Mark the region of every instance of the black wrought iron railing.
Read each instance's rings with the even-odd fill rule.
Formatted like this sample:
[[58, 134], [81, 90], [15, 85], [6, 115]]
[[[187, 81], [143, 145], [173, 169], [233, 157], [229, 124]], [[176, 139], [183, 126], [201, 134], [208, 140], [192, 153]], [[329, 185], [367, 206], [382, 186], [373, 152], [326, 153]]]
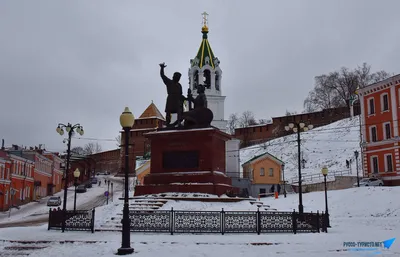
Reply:
[[171, 235], [175, 233], [219, 233], [223, 234], [228, 233], [298, 233], [327, 232], [325, 213], [304, 213], [301, 215], [295, 211], [291, 212], [250, 211], [214, 211], [178, 211], [171, 209], [172, 210], [136, 211], [130, 211], [131, 226], [130, 227], [131, 232], [151, 232], [170, 233]]
[[[66, 220], [65, 225], [65, 230], [76, 231], [90, 231], [94, 234], [94, 229], [95, 209], [90, 210], [77, 210], [75, 211], [71, 210], [67, 210], [65, 216]], [[62, 223], [64, 216], [62, 210], [52, 210], [50, 209], [49, 213], [48, 230], [53, 229], [59, 230], [62, 229]]]

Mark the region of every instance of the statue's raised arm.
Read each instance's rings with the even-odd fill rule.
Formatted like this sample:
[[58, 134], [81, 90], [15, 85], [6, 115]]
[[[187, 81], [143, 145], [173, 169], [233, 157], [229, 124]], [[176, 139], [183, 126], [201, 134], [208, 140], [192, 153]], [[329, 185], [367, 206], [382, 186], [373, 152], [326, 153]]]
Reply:
[[164, 83], [167, 87], [172, 83], [172, 80], [170, 79], [166, 76], [165, 77], [164, 68], [168, 66], [165, 65], [165, 63], [158, 64], [160, 65], [160, 75]]

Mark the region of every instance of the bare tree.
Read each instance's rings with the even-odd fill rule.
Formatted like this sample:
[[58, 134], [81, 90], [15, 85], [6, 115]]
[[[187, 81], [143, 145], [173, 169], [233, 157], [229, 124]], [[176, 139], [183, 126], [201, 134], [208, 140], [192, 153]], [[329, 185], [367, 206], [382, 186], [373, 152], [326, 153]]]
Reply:
[[336, 74], [331, 74], [329, 75], [323, 75], [315, 77], [315, 86], [313, 90], [309, 92], [309, 94], [304, 102], [304, 106], [309, 112], [314, 111], [332, 108], [340, 106], [340, 99], [338, 96], [337, 92], [334, 91], [332, 86], [335, 82], [334, 81]]
[[80, 146], [76, 146], [78, 147], [73, 147], [71, 150], [71, 152], [79, 155], [85, 155], [85, 150]]
[[295, 112], [291, 112], [287, 110], [286, 109], [285, 116], [290, 116], [298, 114], [296, 113], [298, 112], [293, 111]]
[[340, 68], [339, 70], [315, 77], [315, 84], [314, 89], [310, 91], [304, 102], [304, 107], [309, 111], [316, 111], [329, 108], [334, 108], [344, 106], [349, 106], [349, 100], [359, 86], [361, 88], [389, 77], [392, 75], [384, 71], [379, 71], [371, 74], [371, 66], [364, 62], [363, 65], [351, 70], [345, 67]]
[[259, 125], [264, 124], [269, 124], [270, 123], [269, 120], [265, 119], [259, 119], [258, 122], [258, 124], [261, 124]]
[[121, 145], [121, 136], [119, 133], [119, 135], [115, 137], [116, 143], [116, 144], [119, 148]]
[[244, 111], [240, 117], [239, 120], [240, 127], [247, 127], [252, 125], [256, 125], [258, 124], [254, 116], [253, 112], [249, 111]]
[[233, 113], [232, 115], [231, 113], [228, 119], [228, 132], [233, 135], [235, 132], [235, 127], [236, 129], [239, 125], [239, 118], [237, 114], [238, 113]]
[[84, 149], [84, 153], [87, 155], [89, 155], [97, 153], [102, 151], [101, 145], [99, 145], [97, 141], [96, 143], [90, 142], [85, 145], [83, 149]]

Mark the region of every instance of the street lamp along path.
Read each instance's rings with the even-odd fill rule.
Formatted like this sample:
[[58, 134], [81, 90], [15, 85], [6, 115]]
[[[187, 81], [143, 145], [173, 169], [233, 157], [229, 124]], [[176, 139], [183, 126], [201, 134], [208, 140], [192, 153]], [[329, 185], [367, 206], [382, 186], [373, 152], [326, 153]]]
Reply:
[[327, 181], [328, 169], [325, 165], [321, 170], [321, 174], [322, 173], [324, 177], [324, 181], [325, 197], [325, 216], [326, 226], [329, 227], [330, 227], [329, 215], [328, 208], [327, 188]]
[[284, 127], [287, 132], [291, 130], [295, 133], [297, 133], [298, 156], [298, 183], [299, 203], [299, 214], [303, 214], [304, 208], [303, 209], [302, 196], [302, 186], [301, 167], [301, 149], [300, 141], [301, 143], [300, 136], [301, 129], [305, 132], [312, 129], [314, 125], [310, 124], [306, 126], [305, 122], [293, 123], [293, 122]]
[[60, 123], [59, 123], [56, 129], [57, 133], [61, 135], [62, 137], [64, 134], [64, 128], [68, 134], [67, 143], [67, 161], [64, 173], [64, 192], [63, 209], [62, 232], [64, 232], [65, 231], [66, 213], [67, 195], [68, 187], [68, 175], [70, 159], [71, 141], [72, 136], [74, 132], [76, 132], [82, 136], [84, 133], [83, 127], [78, 123], [78, 124], [73, 125], [69, 123], [67, 125]]
[[75, 168], [77, 169], [73, 172], [74, 180], [75, 180], [74, 183], [75, 190], [74, 195], [74, 214], [76, 210], [76, 199], [77, 193], [78, 179], [80, 176], [80, 172], [78, 168]]
[[124, 169], [124, 204], [123, 208], [122, 229], [122, 239], [121, 246], [118, 250], [117, 255], [123, 255], [132, 254], [134, 251], [130, 244], [130, 229], [129, 206], [128, 178], [129, 168], [129, 137], [130, 131], [133, 125], [134, 125], [135, 119], [132, 113], [127, 106], [124, 111], [120, 116], [120, 124], [123, 128], [125, 137], [124, 148], [124, 160], [125, 164]]

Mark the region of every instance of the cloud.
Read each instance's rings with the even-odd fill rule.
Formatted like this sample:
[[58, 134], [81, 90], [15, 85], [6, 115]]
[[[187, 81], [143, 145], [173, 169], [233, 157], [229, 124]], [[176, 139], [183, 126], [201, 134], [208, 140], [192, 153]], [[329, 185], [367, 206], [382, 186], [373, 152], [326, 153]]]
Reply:
[[[397, 72], [397, 60], [400, 55], [397, 29], [400, 19], [396, 12], [400, 4], [395, 0], [382, 3], [374, 1], [297, 1], [293, 2], [224, 0], [220, 1], [149, 1], [70, 1], [66, 2], [46, 1], [5, 1], [0, 9], [0, 30], [2, 34], [0, 44], [0, 136], [6, 140], [6, 145], [16, 144], [29, 145], [45, 144], [48, 149], [60, 150], [65, 148], [60, 137], [55, 131], [58, 122], [80, 123], [85, 127], [86, 137], [114, 139], [120, 129], [118, 119], [125, 106], [129, 106], [137, 117], [153, 101], [163, 111], [166, 95], [165, 88], [159, 77], [158, 63], [165, 61], [168, 66], [166, 70], [167, 76], [178, 70], [183, 74], [181, 82], [185, 90], [188, 86], [187, 72], [190, 60], [197, 52], [201, 38], [201, 14], [205, 9], [209, 14], [209, 40], [215, 54], [220, 60], [223, 71], [222, 92], [227, 96], [225, 104], [226, 118], [232, 113], [250, 109], [261, 119], [284, 114], [286, 109], [300, 111], [305, 97], [313, 85], [313, 77], [342, 67], [353, 67], [367, 61], [375, 70], [384, 69], [390, 72]], [[104, 150], [116, 147], [114, 142], [100, 141]], [[82, 145], [88, 141], [76, 139], [72, 145]]]

